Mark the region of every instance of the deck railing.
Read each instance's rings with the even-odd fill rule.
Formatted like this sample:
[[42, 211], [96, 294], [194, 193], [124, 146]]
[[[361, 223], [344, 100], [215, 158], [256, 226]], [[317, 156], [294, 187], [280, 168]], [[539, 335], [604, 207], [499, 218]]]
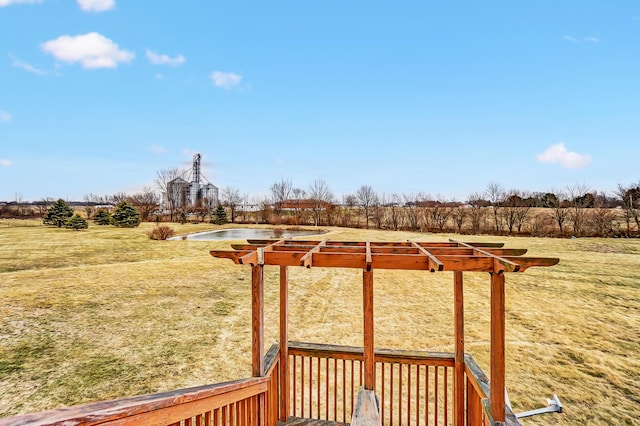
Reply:
[[[452, 354], [405, 351], [376, 350], [376, 394], [380, 399], [382, 421], [387, 425], [430, 425], [449, 424], [452, 418], [452, 391], [454, 359]], [[355, 347], [333, 346], [291, 342], [289, 346], [291, 379], [292, 416], [345, 422], [349, 423], [358, 389], [363, 383], [363, 349]]]
[[[264, 357], [265, 376], [211, 385], [84, 405], [8, 418], [0, 419], [0, 426], [65, 424], [70, 425], [158, 425], [181, 426], [275, 426], [278, 419], [293, 416], [350, 423], [358, 390], [364, 379], [363, 348], [289, 342], [290, 377], [290, 412], [285, 416], [281, 416], [282, 386], [280, 382], [280, 348], [276, 342]], [[376, 394], [380, 399], [383, 424], [421, 426], [453, 424], [453, 408], [454, 354], [405, 351], [376, 350]], [[489, 388], [488, 379], [470, 355], [465, 355], [466, 409], [465, 424], [476, 426], [494, 424], [488, 414]], [[518, 425], [516, 418], [508, 414], [506, 425]]]

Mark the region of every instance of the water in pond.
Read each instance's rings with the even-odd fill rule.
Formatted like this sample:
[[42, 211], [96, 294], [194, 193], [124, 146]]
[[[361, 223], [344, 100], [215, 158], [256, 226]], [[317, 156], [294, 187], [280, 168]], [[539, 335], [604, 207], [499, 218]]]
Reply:
[[[215, 231], [204, 232], [188, 235], [186, 239], [193, 240], [204, 240], [208, 241], [231, 240], [265, 239], [276, 238], [289, 238], [303, 236], [311, 236], [326, 233], [326, 231], [320, 230], [278, 230], [279, 234], [276, 236], [273, 229], [268, 229], [240, 228], [238, 229], [227, 229]], [[172, 239], [182, 239], [182, 237], [176, 237]]]

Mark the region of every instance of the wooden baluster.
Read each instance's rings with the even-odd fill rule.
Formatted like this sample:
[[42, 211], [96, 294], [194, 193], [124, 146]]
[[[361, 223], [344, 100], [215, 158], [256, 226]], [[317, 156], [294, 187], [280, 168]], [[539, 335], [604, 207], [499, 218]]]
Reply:
[[421, 366], [417, 364], [416, 379], [416, 426], [420, 426], [420, 374]]
[[317, 405], [317, 418], [320, 419], [321, 401], [321, 360], [319, 356], [317, 359], [317, 393], [316, 397]]
[[309, 360], [309, 418], [313, 418], [313, 357], [310, 357]]
[[297, 355], [296, 357], [294, 354], [292, 363], [293, 365], [293, 376], [292, 380], [293, 384], [293, 415], [297, 415], [297, 361]]
[[389, 424], [393, 425], [393, 415], [394, 393], [394, 368], [395, 364], [391, 363], [390, 366], [390, 382], [389, 401], [390, 405], [389, 416]]
[[430, 395], [429, 390], [429, 366], [425, 366], [425, 422], [428, 426], [429, 411], [429, 407], [428, 404]]
[[338, 360], [334, 358], [333, 361], [333, 420], [337, 422], [338, 420]]
[[448, 424], [448, 417], [449, 409], [448, 400], [449, 390], [448, 383], [449, 369], [448, 367], [444, 367], [444, 382], [443, 386], [444, 392], [444, 407], [443, 405], [444, 413], [444, 424]]
[[411, 370], [412, 372], [411, 364], [408, 364], [408, 370], [407, 391], [408, 396], [407, 401], [407, 424], [411, 424]]
[[329, 406], [330, 404], [329, 399], [330, 395], [329, 378], [330, 375], [329, 370], [330, 372], [329, 364], [329, 360], [328, 356], [325, 360], [325, 420], [329, 420]]
[[403, 367], [402, 362], [398, 364], [399, 371], [398, 378], [399, 376], [398, 397], [398, 419], [399, 423], [402, 423], [402, 410], [403, 402], [402, 398], [403, 390]]
[[435, 365], [434, 384], [434, 424], [438, 424], [438, 410], [439, 406], [438, 393], [439, 393], [438, 384], [439, 379], [438, 375], [439, 371], [439, 367]]
[[304, 409], [305, 401], [304, 397], [305, 391], [305, 384], [304, 380], [305, 374], [304, 372], [305, 356], [301, 356], [300, 358], [301, 364], [301, 369], [300, 367], [301, 375], [301, 380], [300, 384], [301, 392], [301, 415], [300, 417], [304, 418]]
[[385, 377], [385, 362], [381, 363], [381, 419], [383, 424], [384, 424], [385, 416], [385, 390], [386, 386]]
[[342, 409], [343, 413], [343, 423], [347, 422], [346, 421], [346, 367], [345, 369], [346, 362], [344, 358], [342, 361], [342, 375], [343, 380], [342, 385], [343, 405]]
[[350, 413], [353, 413], [354, 407], [354, 386], [355, 376], [354, 365], [354, 361], [352, 358], [351, 363], [351, 376], [350, 384], [351, 382], [351, 387], [350, 402], [351, 400], [350, 409]]

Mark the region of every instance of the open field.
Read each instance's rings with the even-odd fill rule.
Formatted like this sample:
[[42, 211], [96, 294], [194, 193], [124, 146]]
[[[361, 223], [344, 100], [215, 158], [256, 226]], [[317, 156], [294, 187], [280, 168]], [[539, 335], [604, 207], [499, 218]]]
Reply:
[[[208, 250], [229, 248], [229, 242], [177, 241], [151, 241], [145, 236], [152, 223], [133, 229], [93, 226], [81, 232], [41, 227], [38, 222], [0, 221], [0, 416], [235, 379], [250, 376], [250, 269], [209, 255]], [[640, 240], [614, 239], [563, 239], [484, 237], [331, 228], [327, 238], [339, 240], [393, 240], [440, 241], [451, 237], [466, 241], [504, 241], [509, 248], [529, 248], [529, 255], [561, 258], [561, 264], [551, 268], [533, 268], [522, 274], [507, 274], [507, 386], [515, 412], [543, 406], [545, 398], [556, 392], [565, 406], [565, 414], [541, 416], [523, 421], [527, 424], [581, 425], [586, 424], [639, 424], [640, 414]], [[375, 271], [376, 347], [441, 351], [453, 351], [453, 286], [451, 273]], [[292, 268], [290, 274], [290, 340], [361, 346], [362, 310], [352, 308], [361, 304], [361, 271]], [[465, 275], [466, 347], [488, 374], [489, 336], [489, 275], [469, 273]], [[278, 337], [278, 268], [265, 268], [266, 341], [269, 346]], [[213, 225], [172, 225], [178, 234], [211, 229]]]

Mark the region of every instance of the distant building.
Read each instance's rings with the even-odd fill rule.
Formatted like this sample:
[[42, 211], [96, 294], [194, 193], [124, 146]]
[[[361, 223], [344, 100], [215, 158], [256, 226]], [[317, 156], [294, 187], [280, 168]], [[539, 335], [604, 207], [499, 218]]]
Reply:
[[185, 172], [183, 176], [189, 175], [190, 182], [183, 177], [178, 177], [168, 182], [166, 188], [166, 192], [163, 196], [163, 206], [165, 210], [195, 206], [200, 202], [209, 207], [214, 207], [218, 205], [218, 195], [219, 191], [217, 187], [208, 181], [204, 185], [200, 182], [203, 178], [201, 171], [201, 156], [199, 153], [194, 155], [192, 169]]

